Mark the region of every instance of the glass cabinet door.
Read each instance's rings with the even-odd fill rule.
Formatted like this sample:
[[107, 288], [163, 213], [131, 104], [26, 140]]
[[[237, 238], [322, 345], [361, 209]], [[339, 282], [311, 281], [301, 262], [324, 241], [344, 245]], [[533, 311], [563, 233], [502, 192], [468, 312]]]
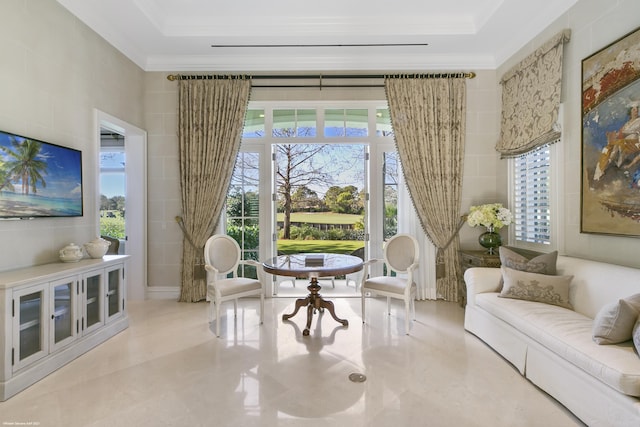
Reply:
[[14, 340], [13, 355], [13, 369], [17, 370], [45, 356], [48, 352], [48, 342], [47, 338], [48, 330], [45, 326], [47, 315], [47, 306], [46, 302], [48, 297], [48, 287], [43, 285], [14, 292], [14, 297], [13, 301], [15, 313], [13, 331]]
[[71, 277], [51, 283], [50, 288], [51, 303], [50, 310], [50, 344], [51, 352], [66, 345], [75, 339], [79, 329], [76, 323], [76, 309], [77, 277]]
[[124, 271], [121, 266], [111, 267], [106, 269], [107, 283], [107, 321], [121, 314], [124, 308], [123, 305], [123, 277]]
[[104, 315], [103, 271], [96, 271], [94, 272], [86, 273], [83, 277], [82, 301], [83, 309], [82, 333], [85, 334], [99, 327], [104, 324]]

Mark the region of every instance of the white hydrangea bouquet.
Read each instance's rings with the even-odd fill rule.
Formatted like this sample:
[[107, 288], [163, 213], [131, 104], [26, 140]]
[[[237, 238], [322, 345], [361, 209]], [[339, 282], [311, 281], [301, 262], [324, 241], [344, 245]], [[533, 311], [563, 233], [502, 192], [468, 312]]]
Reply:
[[511, 212], [500, 203], [494, 203], [492, 204], [487, 204], [476, 206], [471, 206], [467, 219], [467, 223], [472, 227], [481, 226], [497, 230], [505, 226], [510, 225], [513, 220], [513, 216]]

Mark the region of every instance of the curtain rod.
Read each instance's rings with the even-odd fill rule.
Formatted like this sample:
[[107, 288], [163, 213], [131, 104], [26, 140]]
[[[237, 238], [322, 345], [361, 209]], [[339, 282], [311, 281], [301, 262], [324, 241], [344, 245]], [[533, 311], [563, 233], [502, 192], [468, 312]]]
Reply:
[[384, 79], [388, 77], [425, 78], [463, 78], [472, 79], [476, 76], [476, 72], [458, 72], [456, 73], [420, 73], [412, 74], [406, 73], [382, 75], [356, 75], [352, 74], [342, 75], [266, 75], [245, 76], [225, 75], [191, 75], [171, 74], [167, 76], [168, 81], [183, 80], [199, 80], [214, 79], [237, 78], [248, 78], [251, 80], [304, 80], [316, 79], [320, 82], [316, 84], [286, 84], [268, 85], [252, 84], [252, 87], [261, 88], [295, 88], [312, 87], [329, 88], [333, 87], [337, 88], [352, 87], [385, 87], [381, 84], [345, 84], [325, 85], [322, 81], [333, 79]]

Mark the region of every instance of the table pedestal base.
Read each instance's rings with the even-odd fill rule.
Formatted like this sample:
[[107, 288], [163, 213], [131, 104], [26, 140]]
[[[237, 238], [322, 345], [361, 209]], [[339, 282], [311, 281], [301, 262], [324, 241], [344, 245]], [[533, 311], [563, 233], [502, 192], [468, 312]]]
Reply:
[[303, 331], [303, 336], [308, 336], [312, 320], [313, 312], [317, 310], [327, 309], [333, 318], [335, 320], [344, 326], [348, 326], [348, 320], [344, 319], [340, 319], [336, 316], [333, 302], [323, 299], [319, 293], [321, 286], [319, 285], [316, 277], [312, 277], [310, 285], [306, 288], [311, 292], [306, 298], [301, 298], [296, 300], [294, 311], [290, 314], [283, 314], [283, 320], [287, 320], [296, 315], [300, 308], [307, 305], [307, 321], [305, 329]]

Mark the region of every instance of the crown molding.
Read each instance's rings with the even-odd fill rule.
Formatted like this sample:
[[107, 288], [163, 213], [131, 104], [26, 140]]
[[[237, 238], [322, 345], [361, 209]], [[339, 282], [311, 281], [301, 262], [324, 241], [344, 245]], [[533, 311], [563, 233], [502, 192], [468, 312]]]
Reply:
[[287, 56], [261, 55], [232, 55], [202, 56], [198, 55], [188, 56], [155, 56], [149, 57], [144, 67], [145, 71], [162, 71], [167, 72], [190, 71], [231, 72], [270, 71], [354, 71], [358, 70], [367, 71], [377, 70], [402, 71], [466, 70], [495, 69], [496, 65], [493, 57], [486, 55], [422, 55], [408, 54], [379, 56], [381, 55], [324, 55], [292, 54]]

